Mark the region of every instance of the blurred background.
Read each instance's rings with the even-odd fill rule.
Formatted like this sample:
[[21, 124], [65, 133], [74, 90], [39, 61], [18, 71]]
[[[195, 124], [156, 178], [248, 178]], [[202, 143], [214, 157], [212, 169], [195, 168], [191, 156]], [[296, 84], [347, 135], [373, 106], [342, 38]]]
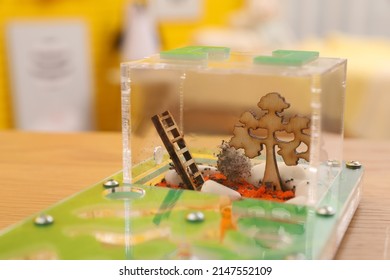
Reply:
[[345, 120], [345, 135], [351, 137], [390, 139], [390, 0], [382, 0], [198, 0], [0, 0], [0, 130], [11, 129], [42, 131], [117, 131], [121, 130], [120, 105], [119, 62], [139, 59], [160, 51], [188, 45], [209, 45], [226, 46], [238, 51], [253, 51], [259, 53], [281, 48], [319, 51], [321, 56], [348, 58], [348, 71]]

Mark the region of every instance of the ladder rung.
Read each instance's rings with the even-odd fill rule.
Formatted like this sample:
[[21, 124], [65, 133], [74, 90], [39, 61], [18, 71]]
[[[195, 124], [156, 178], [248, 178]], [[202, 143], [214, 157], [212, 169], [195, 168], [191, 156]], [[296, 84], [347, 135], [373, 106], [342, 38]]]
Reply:
[[171, 119], [171, 117], [168, 113], [167, 115], [164, 115], [160, 117], [160, 120], [164, 120]]
[[199, 172], [194, 173], [192, 176], [195, 178], [199, 176], [203, 176], [201, 174], [201, 172], [197, 171]]
[[193, 164], [195, 164], [195, 163], [194, 159], [191, 158], [190, 160], [185, 162], [186, 163], [184, 163], [186, 167], [187, 165], [187, 167]]
[[172, 144], [173, 143], [174, 143], [182, 139], [183, 139], [181, 135], [179, 136], [174, 138], [170, 140]]
[[177, 154], [181, 155], [179, 154], [183, 154], [187, 152], [188, 152], [188, 148], [186, 147], [184, 148], [183, 148], [177, 151]]
[[178, 129], [176, 125], [172, 125], [174, 126], [171, 126], [165, 129], [166, 132], [173, 131], [171, 130]]

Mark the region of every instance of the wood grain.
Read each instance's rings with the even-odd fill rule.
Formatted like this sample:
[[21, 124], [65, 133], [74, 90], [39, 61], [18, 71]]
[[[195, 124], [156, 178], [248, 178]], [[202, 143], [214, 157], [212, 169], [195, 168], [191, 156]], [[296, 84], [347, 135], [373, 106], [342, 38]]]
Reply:
[[121, 137], [119, 133], [102, 133], [96, 134], [92, 133], [70, 134], [46, 134], [15, 132], [0, 132], [0, 229], [10, 225], [38, 212], [67, 197], [113, 174], [121, 169]]
[[347, 160], [357, 160], [361, 162], [365, 169], [365, 173], [363, 181], [363, 195], [362, 200], [348, 229], [336, 256], [337, 259], [390, 259], [390, 239], [390, 235], [390, 142], [386, 141], [360, 140], [354, 140], [348, 139], [344, 141], [344, 158]]
[[[120, 133], [93, 133], [51, 134], [9, 131], [0, 133], [0, 230], [40, 211], [81, 190], [113, 174], [121, 169], [121, 156], [122, 150]], [[344, 160], [359, 160], [365, 167], [364, 189], [362, 201], [342, 242], [335, 259], [379, 259], [390, 258], [390, 193], [390, 142], [365, 140], [356, 140], [346, 139], [344, 145]]]

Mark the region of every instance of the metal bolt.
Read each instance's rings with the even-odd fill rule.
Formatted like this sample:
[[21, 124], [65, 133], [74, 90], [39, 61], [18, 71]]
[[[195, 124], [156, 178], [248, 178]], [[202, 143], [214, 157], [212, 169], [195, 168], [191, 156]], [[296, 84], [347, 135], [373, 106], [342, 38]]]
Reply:
[[327, 205], [323, 206], [317, 209], [316, 213], [318, 214], [316, 215], [325, 216], [333, 216], [336, 212], [332, 206], [325, 206]]
[[356, 161], [349, 161], [346, 163], [346, 167], [349, 169], [357, 169], [361, 168], [362, 164], [360, 162]]
[[107, 181], [103, 183], [103, 186], [106, 188], [114, 188], [119, 186], [119, 182], [113, 179], [111, 179], [107, 180]]
[[204, 214], [202, 212], [198, 211], [196, 212], [192, 212], [187, 215], [186, 218], [187, 221], [192, 223], [196, 223], [203, 222], [205, 218]]
[[35, 224], [40, 226], [51, 225], [54, 221], [53, 217], [49, 215], [45, 214], [41, 214], [35, 218], [34, 221]]

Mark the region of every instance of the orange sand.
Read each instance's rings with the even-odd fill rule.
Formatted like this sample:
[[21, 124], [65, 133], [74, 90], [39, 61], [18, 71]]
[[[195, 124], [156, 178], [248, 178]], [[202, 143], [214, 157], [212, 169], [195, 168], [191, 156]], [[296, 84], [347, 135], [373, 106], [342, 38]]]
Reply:
[[[283, 202], [294, 197], [294, 191], [275, 191], [270, 189], [263, 185], [258, 188], [242, 179], [238, 182], [233, 182], [228, 180], [224, 175], [220, 173], [215, 174], [204, 178], [206, 182], [208, 180], [213, 180], [223, 185], [233, 189], [240, 193], [242, 197], [251, 198], [262, 199], [280, 202]], [[168, 187], [176, 189], [181, 188], [180, 186], [168, 185], [165, 180], [160, 181], [156, 186]]]

